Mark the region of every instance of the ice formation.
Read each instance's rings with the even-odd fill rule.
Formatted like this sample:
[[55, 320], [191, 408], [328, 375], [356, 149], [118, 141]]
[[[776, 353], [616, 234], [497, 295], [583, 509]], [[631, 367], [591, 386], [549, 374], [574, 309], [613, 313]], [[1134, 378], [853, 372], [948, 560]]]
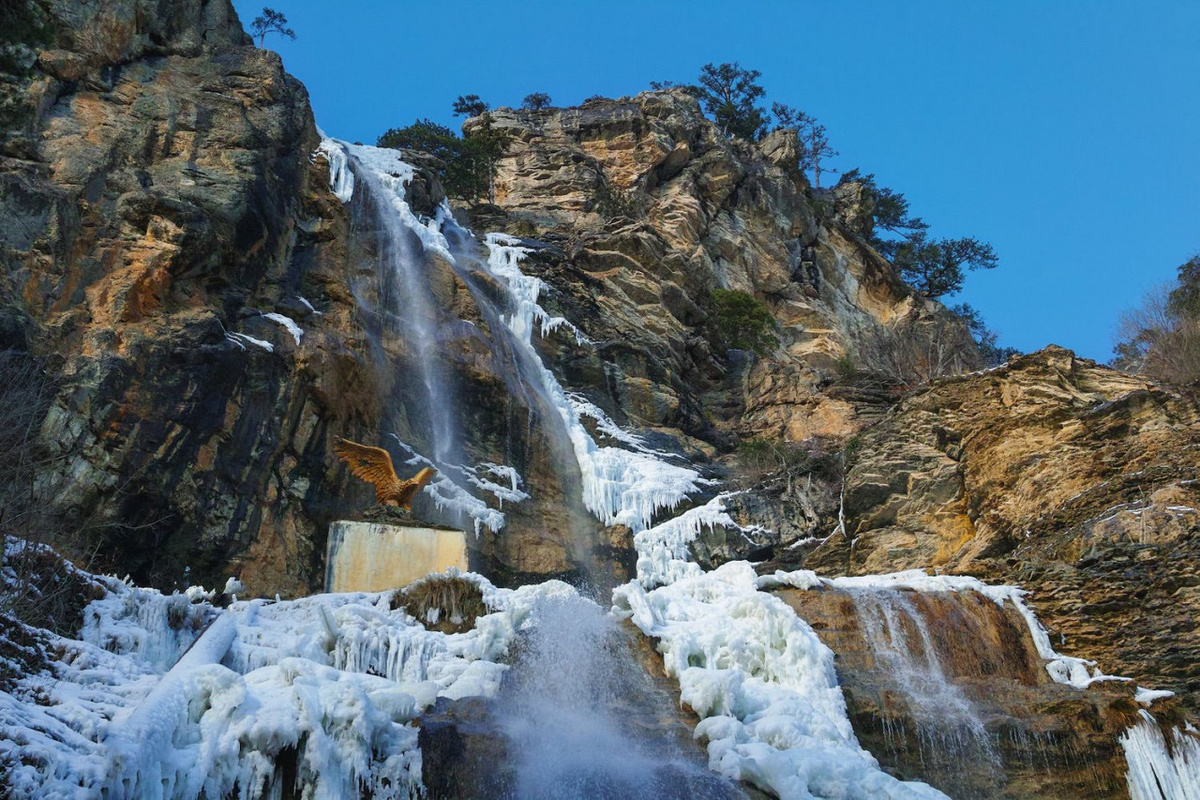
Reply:
[[1143, 709], [1139, 712], [1141, 719], [1120, 738], [1128, 766], [1127, 779], [1131, 800], [1190, 800], [1200, 797], [1200, 738], [1193, 732], [1174, 729], [1170, 731], [1170, 747], [1162, 730], [1152, 715]]
[[262, 315], [266, 318], [284, 327], [293, 338], [297, 346], [299, 346], [303, 335], [303, 331], [295, 321], [285, 315], [273, 312]]
[[478, 575], [465, 575], [479, 587], [491, 612], [479, 618], [473, 631], [454, 635], [428, 631], [401, 610], [390, 610], [390, 593], [321, 595], [294, 601], [239, 601], [223, 611], [208, 604], [208, 592], [168, 595], [101, 578], [107, 596], [87, 606], [85, 633], [78, 641], [54, 637], [46, 651], [57, 654], [50, 673], [24, 676], [12, 694], [0, 692], [0, 760], [13, 798], [141, 797], [275, 797], [282, 788], [281, 761], [290, 759], [309, 797], [335, 799], [358, 796], [361, 787], [377, 798], [408, 798], [421, 796], [421, 761], [413, 719], [438, 698], [494, 694], [506, 665], [499, 663], [540, 599], [576, 596], [573, 588], [555, 581], [514, 590], [497, 589]]
[[701, 718], [695, 734], [708, 740], [710, 767], [734, 780], [746, 780], [786, 798], [945, 798], [942, 793], [923, 783], [903, 782], [881, 771], [875, 759], [860, 747], [852, 731], [830, 651], [810, 627], [781, 600], [758, 589], [754, 568], [746, 562], [730, 562], [708, 573], [696, 573], [647, 592], [636, 580], [614, 591], [615, 610], [628, 617], [648, 636], [657, 637], [667, 671], [679, 680], [682, 698]]
[[766, 588], [777, 586], [793, 586], [803, 589], [810, 589], [822, 585], [848, 590], [869, 588], [902, 589], [931, 592], [953, 592], [973, 590], [982, 594], [1000, 605], [1010, 601], [1025, 621], [1039, 656], [1046, 661], [1047, 672], [1056, 682], [1082, 689], [1098, 681], [1129, 679], [1102, 674], [1094, 661], [1060, 654], [1054, 650], [1047, 632], [1031, 609], [1023, 601], [1028, 592], [1016, 586], [1006, 585], [990, 585], [969, 576], [929, 575], [921, 570], [910, 570], [887, 574], [832, 578], [821, 578], [811, 571], [799, 570], [790, 572], [777, 571], [774, 575], [760, 577], [760, 585]]
[[[493, 233], [485, 237], [489, 253], [488, 266], [493, 276], [501, 280], [513, 297], [515, 310], [504, 319], [520, 345], [528, 350], [539, 367], [540, 388], [561, 417], [582, 475], [584, 506], [607, 525], [626, 525], [636, 533], [648, 527], [657, 513], [663, 510], [672, 510], [711, 483], [691, 468], [666, 463], [650, 452], [598, 445], [582, 423], [580, 407], [562, 387], [551, 370], [542, 364], [531, 341], [537, 321], [543, 336], [569, 322], [550, 316], [536, 303], [542, 288], [540, 280], [522, 274], [518, 265], [529, 251], [513, 238]], [[613, 437], [626, 442], [630, 434]]]
[[[874, 758], [859, 746], [851, 729], [829, 651], [788, 606], [755, 586], [753, 567], [738, 561], [706, 574], [688, 558], [687, 546], [704, 527], [723, 526], [749, 536], [755, 529], [740, 527], [724, 509], [725, 495], [652, 526], [656, 514], [672, 510], [713, 483], [689, 467], [670, 464], [637, 437], [622, 430], [594, 404], [565, 392], [551, 371], [538, 360], [542, 389], [561, 417], [583, 476], [583, 505], [606, 524], [627, 524], [635, 533], [639, 579], [614, 591], [614, 612], [631, 618], [647, 636], [659, 637], [668, 673], [679, 678], [683, 699], [703, 718], [695, 734], [708, 740], [710, 767], [733, 780], [747, 780], [784, 798], [944, 798], [943, 794], [925, 784], [899, 781], [880, 770]], [[490, 233], [486, 239], [489, 271], [504, 282], [515, 299], [515, 310], [505, 321], [518, 339], [537, 358], [531, 341], [536, 322], [543, 335], [567, 323], [551, 316], [537, 304], [542, 282], [522, 274], [518, 264], [529, 251], [510, 237]], [[600, 432], [632, 449], [599, 446], [582, 423], [583, 416], [593, 419]]]
[[245, 334], [234, 332], [226, 332], [225, 338], [245, 351], [247, 343], [254, 346], [269, 352], [273, 352], [275, 346], [269, 342]]
[[699, 565], [690, 560], [688, 546], [705, 528], [712, 529], [720, 527], [737, 531], [751, 541], [750, 535], [764, 530], [755, 526], [745, 527], [738, 524], [726, 511], [724, 502], [735, 493], [723, 493], [704, 504], [638, 533], [633, 538], [638, 555], [637, 574], [645, 589], [671, 583], [681, 578], [699, 575], [702, 571]]
[[[501, 511], [492, 508], [451, 479], [446, 472], [447, 467], [459, 471], [470, 479], [476, 471], [472, 468], [443, 464], [431, 482], [426, 486], [425, 491], [433, 500], [437, 509], [456, 515], [462, 515], [472, 520], [476, 536], [485, 527], [494, 532], [500, 531], [505, 526], [505, 517]], [[392, 438], [413, 455], [403, 463], [411, 466], [440, 466], [392, 433]], [[510, 501], [516, 502], [516, 491], [506, 492], [503, 486], [494, 487], [509, 496]], [[484, 482], [477, 480], [477, 485]]]

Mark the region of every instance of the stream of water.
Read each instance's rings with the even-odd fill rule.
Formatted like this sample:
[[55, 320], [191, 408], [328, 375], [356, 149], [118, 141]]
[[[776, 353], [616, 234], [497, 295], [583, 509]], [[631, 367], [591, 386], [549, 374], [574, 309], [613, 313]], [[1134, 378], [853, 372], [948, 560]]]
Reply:
[[514, 796], [523, 800], [627, 800], [635, 798], [694, 798], [710, 800], [743, 796], [734, 786], [708, 770], [702, 752], [690, 742], [690, 731], [678, 721], [674, 698], [651, 682], [614, 619], [591, 600], [579, 596], [545, 600], [536, 608], [534, 624], [506, 688], [498, 699], [500, 717], [518, 756]]
[[[988, 797], [965, 787], [982, 783], [993, 786], [1002, 778], [1002, 762], [991, 734], [987, 731], [978, 709], [945, 672], [926, 621], [906, 592], [889, 589], [864, 589], [851, 592], [862, 631], [876, 659], [878, 673], [895, 693], [902, 697], [917, 728], [918, 756], [925, 775], [937, 785], [963, 787], [955, 797]], [[886, 728], [891, 747], [899, 747], [904, 731]], [[884, 712], [885, 726], [890, 717]]]

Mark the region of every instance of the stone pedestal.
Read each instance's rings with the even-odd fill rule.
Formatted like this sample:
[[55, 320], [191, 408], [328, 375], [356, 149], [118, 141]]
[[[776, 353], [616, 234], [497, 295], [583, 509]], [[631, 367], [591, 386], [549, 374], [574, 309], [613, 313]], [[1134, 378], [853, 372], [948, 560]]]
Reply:
[[451, 567], [466, 571], [468, 567], [465, 535], [458, 530], [349, 521], [342, 520], [331, 523], [328, 539], [325, 586], [326, 592], [380, 591], [404, 586], [432, 572], [441, 572]]

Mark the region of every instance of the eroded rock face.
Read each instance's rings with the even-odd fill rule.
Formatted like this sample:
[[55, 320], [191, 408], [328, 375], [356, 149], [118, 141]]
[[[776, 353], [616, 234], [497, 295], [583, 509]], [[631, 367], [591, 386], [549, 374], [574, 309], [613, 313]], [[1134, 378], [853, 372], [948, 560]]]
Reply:
[[[835, 365], [855, 351], [864, 331], [903, 321], [950, 319], [941, 306], [918, 297], [900, 282], [889, 265], [864, 243], [862, 192], [853, 211], [849, 189], [841, 217], [820, 217], [797, 168], [794, 141], [776, 133], [753, 145], [723, 137], [686, 93], [666, 90], [618, 100], [591, 100], [580, 108], [493, 112], [493, 125], [511, 134], [513, 142], [496, 178], [496, 204], [477, 215], [476, 223], [541, 242], [522, 268], [548, 283], [543, 305], [578, 325], [592, 344], [581, 345], [564, 337], [541, 341], [542, 351], [570, 389], [582, 392], [621, 425], [650, 436], [656, 447], [683, 454], [724, 477], [728, 453], [740, 439], [759, 438], [799, 442], [820, 437], [840, 441], [862, 428], [873, 410], [823, 390], [838, 376]], [[779, 531], [771, 540], [728, 547], [725, 556], [744, 556], [756, 549], [794, 541], [835, 523], [825, 496], [780, 505], [778, 496], [743, 503], [738, 519]], [[717, 288], [745, 292], [764, 304], [778, 322], [778, 346], [760, 355], [726, 350], [712, 293]]]
[[[97, 546], [108, 567], [160, 586], [188, 578], [218, 583], [232, 570], [255, 592], [306, 592], [318, 579], [325, 524], [338, 513], [345, 476], [329, 474], [331, 439], [376, 417], [379, 401], [345, 279], [345, 212], [329, 192], [326, 166], [310, 159], [318, 140], [304, 87], [284, 72], [277, 54], [251, 47], [229, 2], [156, 3], [116, 0], [98, 4], [50, 3], [56, 43], [40, 56], [30, 92], [41, 106], [35, 136], [17, 140], [0, 158], [0, 289], [12, 345], [52, 357], [63, 386], [42, 429], [58, 457], [39, 486], [46, 503], [64, 513], [76, 551]], [[298, 340], [281, 321], [285, 316], [303, 331]]]
[[1031, 605], [1051, 630], [1060, 652], [1098, 660], [1105, 672], [1133, 677], [1142, 685], [1185, 693], [1192, 709], [1200, 682], [1200, 640], [1194, 635], [1200, 550], [1200, 411], [1194, 398], [1103, 367], [1054, 346], [985, 373], [941, 381], [904, 400], [881, 424], [863, 433], [845, 491], [846, 536], [833, 536], [804, 562], [806, 566], [830, 574], [861, 574], [929, 567], [976, 575], [990, 582], [1013, 582], [1031, 590]]
[[[1127, 798], [1125, 758], [1117, 738], [1138, 718], [1131, 685], [1105, 681], [1083, 690], [1052, 682], [1035, 650], [1026, 623], [1009, 603], [1003, 606], [974, 592], [887, 592], [789, 589], [778, 592], [835, 652], [838, 677], [858, 740], [895, 776], [928, 781], [954, 798]], [[906, 674], [870, 634], [870, 602], [892, 602], [897, 642], [884, 637], [883, 644], [909, 651], [922, 674]], [[905, 684], [928, 682], [923, 670], [932, 654], [952, 696], [942, 696], [934, 686]], [[958, 715], [967, 714], [979, 727], [973, 731]], [[938, 708], [922, 708], [922, 697], [936, 701]], [[925, 640], [912, 621], [923, 621]]]

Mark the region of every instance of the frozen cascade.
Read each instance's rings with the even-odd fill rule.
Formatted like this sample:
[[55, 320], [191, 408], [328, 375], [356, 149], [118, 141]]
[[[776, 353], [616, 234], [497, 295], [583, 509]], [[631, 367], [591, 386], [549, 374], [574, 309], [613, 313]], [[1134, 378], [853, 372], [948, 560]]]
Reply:
[[580, 418], [596, 407], [574, 400], [561, 386], [552, 372], [542, 364], [531, 340], [535, 329], [544, 335], [561, 327], [575, 330], [567, 320], [549, 315], [537, 302], [543, 288], [541, 280], [522, 273], [518, 264], [530, 252], [515, 239], [499, 234], [490, 234], [485, 238], [489, 253], [488, 267], [492, 276], [503, 282], [512, 296], [515, 308], [503, 319], [519, 344], [538, 366], [537, 375], [541, 391], [560, 415], [582, 475], [582, 499], [586, 508], [607, 525], [625, 524], [636, 533], [648, 527], [656, 513], [662, 510], [672, 510], [711, 483], [693, 469], [668, 463], [645, 449], [634, 450], [597, 445]]
[[[671, 456], [651, 450], [636, 435], [623, 431], [587, 399], [566, 392], [534, 348], [533, 337], [564, 329], [583, 345], [587, 338], [566, 319], [550, 315], [537, 303], [545, 284], [521, 272], [520, 263], [530, 251], [518, 240], [497, 233], [486, 236], [487, 261], [477, 258], [474, 236], [456, 225], [445, 203], [432, 221], [416, 219], [402, 197], [413, 171], [392, 151], [322, 143], [331, 163], [331, 187], [347, 202], [354, 193], [354, 166], [371, 169], [367, 182], [379, 180], [394, 193], [397, 216], [425, 250], [445, 258], [472, 292], [491, 329], [511, 334], [493, 338], [493, 351], [506, 366], [509, 389], [539, 411], [550, 441], [572, 452], [581, 474], [583, 506], [606, 524], [625, 524], [637, 534], [638, 580], [614, 591], [614, 613], [631, 619], [645, 634], [659, 638], [668, 673], [679, 679], [684, 699], [703, 717], [696, 735], [707, 740], [711, 768], [729, 777], [750, 781], [783, 797], [944, 797], [935, 788], [889, 777], [855, 740], [832, 666], [832, 655], [805, 623], [764, 590], [773, 584], [809, 580], [799, 574], [758, 580], [749, 565], [733, 563], [707, 574], [689, 560], [687, 544], [705, 527], [724, 526], [751, 538], [755, 530], [739, 526], [723, 509], [724, 494], [675, 518], [661, 518], [713, 484], [689, 467], [668, 462]], [[882, 658], [893, 660], [896, 671], [928, 682], [928, 692], [913, 695], [914, 713], [938, 711], [948, 729], [929, 732], [930, 750], [972, 754], [995, 768], [999, 759], [969, 703], [945, 681], [921, 624], [895, 597], [873, 605], [877, 599], [864, 602], [864, 627], [872, 630]], [[1022, 613], [1054, 679], [1080, 687], [1107, 678], [1089, 662], [1057, 655], [1016, 587], [974, 587], [1001, 603], [1011, 601]], [[561, 701], [526, 714], [526, 733], [554, 728], [552, 715], [568, 705]], [[507, 290], [507, 307], [499, 308], [477, 282], [476, 270]], [[607, 663], [596, 643], [582, 643], [575, 652], [580, 664]], [[561, 785], [567, 773], [543, 773], [526, 786]], [[599, 432], [621, 446], [600, 446], [582, 422], [590, 418]], [[1138, 753], [1152, 751], [1136, 727], [1126, 736]], [[465, 480], [495, 493], [501, 485], [479, 480], [477, 470]], [[621, 781], [607, 762], [607, 787]], [[597, 715], [595, 699], [586, 704], [588, 720]], [[530, 693], [526, 710], [537, 707]], [[643, 764], [631, 756], [621, 763]], [[541, 745], [528, 741], [532, 753]]]
[[527, 800], [619, 800], [641, 798], [732, 798], [740, 795], [734, 788], [706, 769], [688, 740], [676, 741], [657, 730], [641, 731], [646, 722], [674, 718], [674, 699], [655, 687], [636, 661], [614, 618], [588, 599], [574, 596], [549, 598], [539, 603], [533, 613], [533, 626], [520, 657], [497, 701], [501, 722], [517, 754], [514, 796]]
[[0, 763], [6, 768], [1, 794], [22, 800], [95, 797], [126, 800], [156, 797], [194, 800], [237, 796], [249, 800], [301, 795], [317, 800], [365, 796], [413, 800], [424, 795], [415, 719], [440, 697], [494, 696], [508, 667], [501, 661], [542, 600], [578, 596], [572, 588], [556, 580], [512, 590], [497, 588], [478, 575], [461, 575], [479, 587], [488, 610], [472, 630], [454, 635], [427, 630], [402, 610], [391, 608], [391, 593], [319, 595], [292, 601], [241, 601], [222, 611], [211, 604], [214, 593], [194, 587], [184, 594], [164, 595], [109, 578], [88, 576], [104, 588], [105, 597], [87, 606], [88, 636], [75, 641], [45, 633], [54, 668], [22, 676], [11, 694], [0, 690]]
[[1150, 713], [1142, 709], [1139, 722], [1128, 730], [1120, 739], [1128, 765], [1127, 779], [1131, 800], [1191, 800], [1200, 796], [1200, 738], [1194, 729], [1186, 731], [1171, 729], [1169, 746], [1163, 731]]
[[868, 642], [890, 685], [905, 701], [918, 727], [919, 756], [928, 776], [937, 776], [943, 786], [964, 786], [967, 772], [976, 780], [983, 774], [994, 779], [1002, 778], [1002, 764], [991, 736], [986, 730], [976, 707], [946, 675], [923, 616], [904, 592], [885, 588], [852, 590], [856, 613]]

